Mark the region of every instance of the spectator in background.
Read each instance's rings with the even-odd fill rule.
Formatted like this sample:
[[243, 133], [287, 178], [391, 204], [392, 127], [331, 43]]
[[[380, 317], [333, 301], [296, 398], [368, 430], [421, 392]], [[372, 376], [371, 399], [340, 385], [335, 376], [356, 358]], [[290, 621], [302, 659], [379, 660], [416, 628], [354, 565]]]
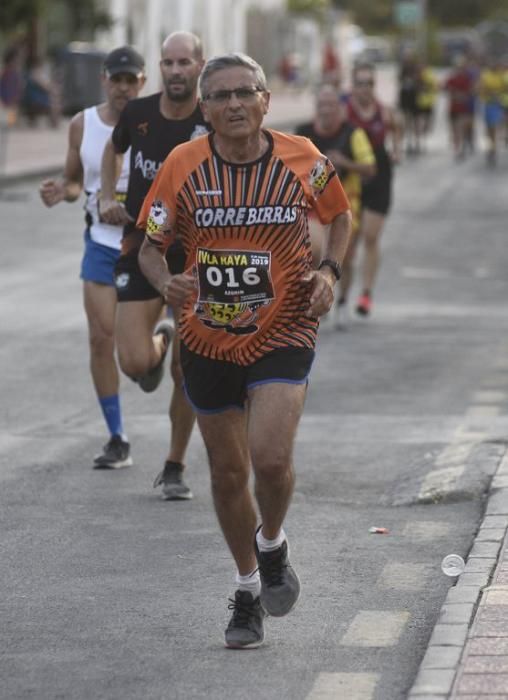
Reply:
[[341, 63], [338, 55], [331, 40], [327, 40], [323, 48], [322, 63], [321, 71], [322, 75], [322, 83], [332, 85], [336, 88], [337, 91], [340, 91], [342, 83], [342, 72]]
[[412, 51], [406, 51], [402, 57], [399, 72], [399, 108], [403, 116], [403, 125], [406, 148], [407, 155], [417, 155], [420, 151], [420, 130], [419, 113], [417, 100], [419, 87], [420, 75], [420, 68], [417, 58]]
[[51, 77], [49, 68], [41, 58], [37, 57], [29, 60], [27, 64], [23, 98], [23, 110], [32, 126], [36, 125], [39, 116], [47, 116], [52, 127], [57, 127], [60, 119], [59, 98], [57, 87]]
[[295, 52], [287, 52], [282, 57], [279, 66], [279, 73], [281, 78], [288, 87], [298, 87], [301, 81], [300, 60], [300, 56]]
[[14, 46], [7, 49], [4, 53], [2, 70], [0, 76], [0, 99], [6, 110], [8, 127], [13, 126], [17, 123], [23, 91], [23, 75], [21, 67], [22, 55], [19, 48]]
[[471, 131], [471, 123], [473, 119], [472, 107], [475, 90], [473, 79], [466, 65], [466, 59], [462, 54], [455, 58], [455, 65], [445, 82], [443, 86], [449, 97], [449, 106], [448, 113], [454, 154], [456, 159], [461, 160], [466, 154], [466, 142], [467, 136]]

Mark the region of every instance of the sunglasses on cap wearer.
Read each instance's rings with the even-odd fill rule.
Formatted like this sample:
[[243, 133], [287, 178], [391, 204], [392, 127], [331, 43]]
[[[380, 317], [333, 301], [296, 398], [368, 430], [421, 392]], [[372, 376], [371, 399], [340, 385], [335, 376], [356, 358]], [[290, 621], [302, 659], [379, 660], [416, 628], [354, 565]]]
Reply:
[[119, 83], [125, 80], [130, 84], [136, 84], [140, 78], [144, 75], [141, 73], [137, 76], [127, 72], [125, 73], [116, 73], [110, 76], [108, 74], [108, 79], [113, 83]]

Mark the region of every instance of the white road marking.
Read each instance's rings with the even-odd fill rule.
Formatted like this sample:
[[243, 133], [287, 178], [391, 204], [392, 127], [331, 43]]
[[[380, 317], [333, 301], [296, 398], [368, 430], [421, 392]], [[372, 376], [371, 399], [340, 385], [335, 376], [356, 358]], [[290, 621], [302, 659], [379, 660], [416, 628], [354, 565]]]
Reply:
[[408, 522], [405, 527], [403, 533], [404, 536], [411, 540], [423, 542], [445, 537], [449, 534], [450, 528], [448, 523], [437, 521], [422, 521], [418, 522]]
[[418, 591], [423, 589], [430, 574], [428, 565], [419, 564], [412, 564], [401, 562], [395, 562], [386, 564], [376, 584], [382, 588], [394, 590], [409, 591]]
[[508, 394], [502, 391], [486, 390], [481, 390], [473, 393], [473, 401], [478, 404], [492, 404], [504, 402], [508, 399]]
[[321, 673], [318, 676], [306, 700], [370, 700], [373, 698], [377, 682], [379, 678], [379, 674], [369, 673]]
[[450, 270], [445, 269], [427, 268], [420, 268], [407, 266], [402, 268], [402, 276], [411, 279], [449, 279], [451, 276]]
[[441, 494], [444, 492], [452, 490], [454, 485], [462, 475], [465, 469], [465, 464], [460, 465], [434, 470], [428, 472], [423, 481], [418, 496], [418, 500], [425, 500], [432, 497], [433, 494]]
[[409, 611], [385, 611], [365, 610], [358, 612], [341, 640], [341, 645], [346, 646], [369, 647], [387, 647], [396, 645], [405, 625], [410, 617]]
[[436, 458], [435, 461], [436, 466], [448, 466], [461, 464], [467, 460], [473, 448], [473, 443], [453, 443], [446, 446], [439, 454]]
[[465, 413], [465, 418], [492, 417], [500, 415], [501, 411], [501, 407], [494, 405], [471, 405]]

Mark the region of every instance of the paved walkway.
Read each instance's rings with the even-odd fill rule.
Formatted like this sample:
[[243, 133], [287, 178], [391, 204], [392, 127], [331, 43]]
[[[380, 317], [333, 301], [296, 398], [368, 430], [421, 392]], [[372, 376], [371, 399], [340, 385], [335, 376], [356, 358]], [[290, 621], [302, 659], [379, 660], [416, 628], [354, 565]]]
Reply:
[[[450, 590], [431, 638], [417, 678], [409, 694], [410, 700], [508, 700], [508, 456], [506, 456], [494, 478], [486, 509], [486, 515], [468, 558], [465, 571]], [[59, 128], [53, 129], [42, 126], [30, 129], [21, 127], [8, 130], [0, 127], [0, 184], [8, 184], [25, 177], [41, 177], [49, 173], [61, 171], [66, 151], [68, 120], [63, 120]], [[310, 118], [313, 108], [311, 91], [298, 93], [280, 92], [273, 94], [267, 125], [282, 129], [289, 128], [291, 124]]]
[[[23, 126], [12, 128], [0, 127], [0, 182], [7, 183], [19, 178], [33, 175], [42, 177], [46, 174], [62, 170], [67, 146], [67, 135], [69, 119], [63, 119], [58, 128], [50, 128], [41, 120], [40, 126], [30, 128]], [[272, 93], [269, 115], [265, 118], [267, 126], [282, 129], [289, 129], [292, 124], [311, 118], [313, 107], [313, 97], [310, 91], [295, 92], [288, 91]]]

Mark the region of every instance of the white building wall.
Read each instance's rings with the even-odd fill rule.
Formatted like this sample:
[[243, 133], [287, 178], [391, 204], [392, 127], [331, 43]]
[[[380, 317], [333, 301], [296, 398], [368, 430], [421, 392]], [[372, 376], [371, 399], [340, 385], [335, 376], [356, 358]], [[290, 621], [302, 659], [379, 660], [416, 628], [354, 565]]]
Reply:
[[97, 46], [107, 51], [122, 44], [131, 43], [145, 57], [147, 73], [147, 83], [143, 94], [148, 94], [160, 89], [160, 46], [165, 36], [174, 31], [183, 30], [196, 33], [202, 38], [206, 57], [232, 51], [247, 51], [247, 24], [249, 7], [265, 10], [284, 10], [287, 0], [104, 0], [104, 4], [113, 16], [114, 24], [111, 30], [101, 33], [97, 38]]

